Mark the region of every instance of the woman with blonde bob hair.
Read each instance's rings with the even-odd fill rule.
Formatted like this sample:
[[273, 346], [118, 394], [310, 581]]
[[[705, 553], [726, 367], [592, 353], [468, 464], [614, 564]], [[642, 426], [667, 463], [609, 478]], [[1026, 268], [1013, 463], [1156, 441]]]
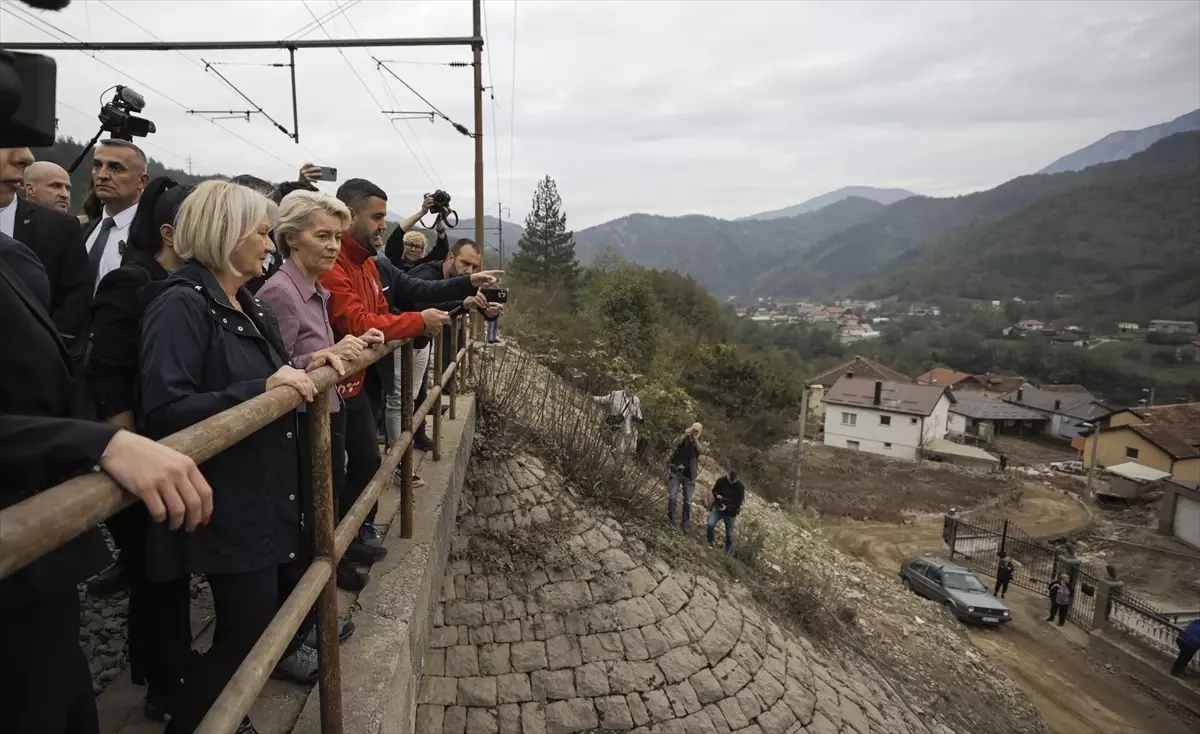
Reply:
[[[336, 343], [327, 308], [329, 294], [317, 277], [333, 268], [341, 247], [341, 237], [350, 222], [350, 211], [339, 199], [317, 192], [298, 190], [288, 194], [281, 200], [275, 238], [277, 245], [289, 254], [279, 271], [269, 278], [257, 293], [258, 298], [271, 306], [278, 315], [282, 337], [295, 366], [308, 371], [329, 363], [343, 377], [346, 363], [358, 357], [366, 346], [383, 342], [383, 334], [376, 328], [358, 336], [348, 335]], [[345, 420], [335, 388], [330, 388], [331, 428], [334, 493], [336, 498], [344, 482]], [[356, 569], [352, 552], [347, 552], [337, 567], [337, 583], [343, 589], [358, 591], [365, 586], [367, 576]], [[302, 453], [308, 442], [302, 441]]]
[[[315, 385], [304, 371], [293, 366], [273, 309], [243, 287], [251, 278], [261, 275], [266, 257], [275, 250], [269, 236], [277, 212], [275, 204], [254, 190], [213, 179], [197, 186], [181, 205], [174, 227], [174, 248], [185, 264], [169, 277], [162, 293], [146, 308], [139, 345], [140, 381], [139, 428], [151, 438], [162, 438], [277, 387], [288, 386], [309, 402], [316, 394]], [[213, 594], [216, 623], [213, 646], [185, 670], [182, 700], [167, 726], [168, 734], [192, 732], [267, 626], [291, 587], [301, 534], [299, 427], [296, 412], [290, 412], [202, 464], [200, 470], [213, 488], [214, 508], [210, 522], [190, 533], [171, 531], [163, 524], [152, 524], [148, 530], [146, 576], [152, 581], [165, 581], [197, 573], [206, 575]], [[244, 734], [255, 731], [247, 718], [237, 732]]]

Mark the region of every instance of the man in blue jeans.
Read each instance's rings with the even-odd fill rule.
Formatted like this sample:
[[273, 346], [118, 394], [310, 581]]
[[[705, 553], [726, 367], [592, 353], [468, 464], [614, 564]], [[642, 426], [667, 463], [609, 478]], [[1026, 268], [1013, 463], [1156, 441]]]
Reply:
[[736, 471], [731, 468], [727, 474], [718, 479], [712, 490], [713, 497], [707, 524], [707, 538], [710, 546], [715, 544], [715, 529], [718, 522], [723, 520], [725, 524], [725, 554], [732, 554], [733, 544], [734, 520], [739, 513], [745, 498], [745, 488]]
[[673, 444], [673, 451], [668, 461], [668, 516], [672, 524], [676, 524], [676, 510], [679, 488], [683, 488], [683, 502], [681, 528], [686, 533], [690, 520], [695, 483], [699, 469], [699, 457], [706, 451], [700, 440], [702, 425], [697, 422], [688, 428]]

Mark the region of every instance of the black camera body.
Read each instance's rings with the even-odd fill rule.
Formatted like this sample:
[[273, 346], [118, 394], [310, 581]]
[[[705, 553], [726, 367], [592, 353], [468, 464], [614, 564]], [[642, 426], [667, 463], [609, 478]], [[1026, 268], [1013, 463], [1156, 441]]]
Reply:
[[31, 146], [35, 148], [54, 144], [56, 128], [55, 108], [56, 88], [56, 62], [46, 55], [19, 53], [0, 50], [0, 148]]
[[508, 288], [485, 288], [481, 290], [488, 303], [506, 304], [508, 299]]
[[134, 113], [141, 112], [145, 106], [145, 100], [139, 93], [123, 85], [116, 85], [113, 99], [103, 105], [98, 116], [101, 123], [101, 130], [109, 132], [111, 138], [131, 141], [133, 137], [144, 137], [157, 131], [155, 124], [146, 118], [136, 117]]
[[451, 196], [446, 192], [439, 189], [431, 194], [427, 193], [425, 196], [432, 199], [437, 210], [447, 213], [450, 209]]

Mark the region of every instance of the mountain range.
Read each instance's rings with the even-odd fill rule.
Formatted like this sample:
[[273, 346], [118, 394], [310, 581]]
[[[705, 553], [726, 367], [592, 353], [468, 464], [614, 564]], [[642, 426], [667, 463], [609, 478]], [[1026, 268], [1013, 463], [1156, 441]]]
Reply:
[[815, 211], [848, 198], [855, 197], [867, 199], [886, 206], [916, 195], [911, 191], [895, 188], [881, 188], [866, 186], [848, 186], [807, 200], [799, 204], [771, 211], [756, 214], [740, 218], [739, 221], [750, 220], [765, 220], [791, 217]]
[[1047, 174], [1081, 170], [1094, 165], [1125, 159], [1147, 148], [1159, 140], [1181, 132], [1200, 130], [1200, 108], [1168, 122], [1137, 130], [1115, 132], [1088, 146], [1060, 158], [1038, 172]]

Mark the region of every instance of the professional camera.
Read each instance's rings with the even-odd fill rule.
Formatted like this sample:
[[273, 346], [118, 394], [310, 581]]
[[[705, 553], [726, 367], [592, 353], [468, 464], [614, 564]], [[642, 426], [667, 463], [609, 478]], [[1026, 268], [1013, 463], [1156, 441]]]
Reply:
[[56, 64], [52, 58], [42, 55], [11, 52], [0, 49], [0, 148], [34, 146], [48, 146], [54, 143], [56, 129], [55, 118]]
[[425, 197], [432, 199], [436, 208], [430, 211], [436, 213], [444, 214], [449, 213], [450, 209], [451, 196], [446, 192], [442, 190], [437, 190], [431, 194], [425, 194]]
[[156, 132], [156, 125], [150, 120], [134, 116], [145, 108], [145, 99], [138, 93], [125, 85], [116, 85], [113, 99], [102, 106], [98, 117], [101, 123], [101, 130], [109, 132], [111, 138], [131, 141], [133, 137], [145, 137], [149, 134]]

